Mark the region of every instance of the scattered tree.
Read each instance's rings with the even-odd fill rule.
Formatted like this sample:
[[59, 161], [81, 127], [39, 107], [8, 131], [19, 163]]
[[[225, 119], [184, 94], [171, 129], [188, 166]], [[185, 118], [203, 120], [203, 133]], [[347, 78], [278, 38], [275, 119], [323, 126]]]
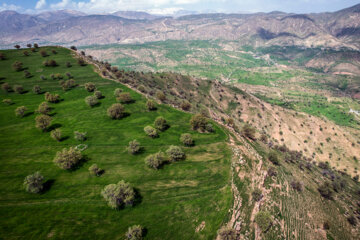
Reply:
[[36, 43], [34, 43], [34, 48], [39, 48], [39, 45]]
[[113, 119], [120, 119], [125, 116], [125, 111], [124, 106], [119, 103], [116, 103], [114, 104], [110, 107], [107, 109], [107, 112], [108, 116], [112, 118]]
[[223, 240], [235, 240], [237, 239], [237, 235], [235, 230], [229, 227], [225, 226], [222, 227], [222, 228], [218, 230], [217, 235], [218, 233], [218, 238], [216, 239]]
[[15, 61], [12, 66], [12, 67], [14, 70], [19, 72], [19, 71], [23, 70], [23, 63], [19, 61]]
[[90, 169], [88, 169], [90, 173], [96, 176], [100, 176], [104, 171], [104, 170], [98, 167], [97, 164], [93, 164], [88, 168]]
[[72, 67], [72, 64], [70, 62], [66, 62], [66, 67], [68, 68]]
[[181, 103], [181, 105], [180, 106], [182, 110], [187, 111], [189, 111], [191, 109], [191, 105], [189, 101], [185, 100]]
[[29, 56], [30, 55], [28, 51], [24, 50], [26, 51], [23, 51], [23, 55], [25, 56]]
[[17, 107], [15, 110], [15, 114], [17, 117], [21, 117], [22, 118], [25, 114], [25, 113], [28, 109], [24, 106], [19, 106], [21, 107]]
[[356, 226], [357, 225], [357, 221], [355, 217], [353, 216], [355, 215], [351, 215], [347, 218], [348, 221], [352, 226]]
[[271, 216], [269, 212], [265, 211], [260, 211], [256, 214], [255, 218], [255, 222], [256, 222], [263, 232], [266, 232], [269, 227], [271, 226], [272, 222]]
[[53, 139], [60, 142], [62, 138], [62, 133], [60, 129], [54, 129], [56, 130], [52, 130], [50, 134]]
[[154, 138], [158, 137], [158, 133], [156, 129], [150, 126], [146, 126], [144, 129], [144, 132], [149, 136], [152, 138]]
[[74, 138], [78, 141], [85, 141], [87, 138], [87, 132], [83, 132], [75, 131], [74, 134]]
[[27, 47], [30, 48], [32, 47], [32, 44], [28, 43], [30, 44], [27, 44]]
[[148, 111], [152, 111], [157, 109], [156, 104], [153, 100], [148, 100], [146, 104], [147, 109]]
[[135, 199], [135, 193], [134, 189], [130, 186], [130, 184], [122, 180], [123, 181], [120, 181], [116, 184], [110, 184], [105, 187], [102, 191], [101, 193], [102, 195], [108, 203], [109, 206], [116, 209], [116, 208], [120, 208], [124, 206], [132, 205], [134, 203]]
[[180, 160], [185, 159], [186, 155], [185, 154], [181, 148], [177, 146], [173, 146], [173, 145], [169, 147], [166, 152], [170, 159], [170, 161], [174, 161], [173, 162]]
[[52, 103], [56, 103], [60, 101], [60, 96], [57, 94], [52, 94], [48, 92], [46, 92], [45, 95], [45, 100]]
[[299, 192], [303, 191], [303, 183], [297, 180], [293, 180], [290, 184], [293, 189]]
[[39, 108], [35, 111], [41, 114], [47, 115], [51, 110], [51, 109], [47, 102], [43, 102], [37, 107]]
[[84, 60], [80, 58], [77, 60], [78, 65], [82, 66], [86, 66], [86, 64]]
[[140, 92], [145, 93], [146, 93], [146, 89], [144, 85], [141, 85], [137, 88]]
[[210, 133], [215, 131], [213, 125], [211, 123], [207, 123], [205, 129], [206, 131]]
[[43, 75], [41, 75], [40, 78], [42, 80], [46, 80], [46, 77]]
[[96, 91], [95, 90], [94, 95], [97, 99], [101, 99], [103, 96], [101, 92], [102, 91]]
[[194, 145], [194, 141], [191, 134], [187, 133], [183, 134], [182, 134], [180, 138], [180, 141], [186, 146], [192, 146]]
[[89, 83], [85, 83], [85, 89], [89, 92], [93, 92], [96, 88], [95, 84], [90, 82]]
[[142, 240], [143, 238], [143, 232], [144, 232], [142, 227], [139, 225], [136, 225], [129, 227], [127, 232], [126, 232], [125, 236], [127, 240]]
[[268, 160], [274, 164], [275, 165], [279, 165], [279, 161], [277, 153], [275, 151], [271, 151], [268, 156]]
[[13, 90], [15, 92], [19, 94], [20, 94], [24, 93], [24, 89], [22, 85], [14, 85]]
[[92, 107], [98, 104], [99, 102], [99, 100], [94, 96], [87, 96], [85, 99], [86, 104], [91, 107]]
[[24, 76], [25, 78], [29, 78], [33, 76], [32, 75], [29, 71], [25, 70], [24, 72]]
[[203, 132], [206, 131], [206, 127], [208, 123], [208, 121], [206, 117], [201, 114], [195, 114], [197, 115], [193, 115], [190, 121], [190, 125], [191, 125], [193, 130], [199, 130]]
[[63, 90], [66, 91], [67, 91], [75, 87], [76, 85], [75, 80], [71, 79], [68, 80], [64, 81], [61, 81], [60, 83], [61, 85]]
[[16, 44], [14, 47], [17, 49], [20, 49], [20, 45]]
[[57, 153], [54, 159], [54, 163], [59, 167], [63, 169], [68, 170], [73, 168], [81, 161], [83, 157], [80, 151], [72, 147], [71, 147], [68, 149], [65, 148], [61, 151], [57, 152]]
[[263, 196], [262, 191], [260, 189], [256, 188], [252, 193], [252, 199], [257, 202], [261, 200]]
[[44, 61], [43, 64], [45, 67], [54, 67], [58, 66], [58, 65], [56, 61], [52, 59], [48, 60], [50, 59], [48, 59]]
[[43, 131], [47, 131], [46, 130], [50, 125], [52, 120], [50, 116], [46, 115], [38, 115], [35, 119], [36, 123], [36, 127]]
[[77, 51], [77, 48], [74, 46], [72, 46], [69, 48], [75, 51]]
[[9, 84], [5, 82], [5, 84], [4, 82], [1, 86], [3, 91], [8, 92], [10, 92], [12, 90]]
[[114, 91], [114, 95], [116, 98], [120, 96], [119, 95], [124, 91], [122, 89], [118, 88], [117, 87]]
[[35, 85], [32, 90], [34, 90], [32, 91], [36, 94], [40, 94], [41, 92], [41, 87], [39, 85]]
[[27, 176], [24, 180], [24, 186], [27, 192], [34, 193], [40, 193], [43, 189], [44, 181], [44, 177], [38, 172], [34, 172], [36, 173]]
[[161, 131], [162, 131], [166, 130], [169, 126], [166, 120], [162, 117], [157, 117], [154, 122], [154, 124], [155, 128]]
[[167, 99], [166, 98], [165, 94], [161, 91], [160, 90], [156, 92], [156, 95], [157, 99], [161, 101], [162, 102], [163, 102]]
[[158, 152], [154, 154], [152, 154], [150, 155], [145, 158], [145, 162], [148, 167], [155, 169], [159, 169], [165, 161], [165, 156], [163, 152]]
[[130, 93], [126, 92], [122, 92], [124, 93], [120, 93], [117, 98], [117, 102], [118, 101], [121, 103], [125, 104], [132, 103], [134, 101], [131, 96]]
[[0, 60], [5, 60], [6, 58], [4, 54], [2, 53], [0, 53]]
[[42, 57], [47, 57], [48, 55], [46, 51], [44, 50], [40, 50], [40, 52], [39, 52]]
[[13, 101], [10, 99], [3, 99], [3, 101], [2, 101], [4, 104], [11, 105], [13, 104]]
[[332, 199], [333, 192], [331, 188], [331, 186], [329, 182], [324, 182], [318, 189], [318, 190], [322, 197], [329, 199]]
[[138, 153], [141, 149], [140, 143], [136, 140], [131, 141], [129, 142], [128, 151], [129, 153], [134, 154]]
[[53, 49], [51, 51], [54, 55], [57, 54], [57, 51]]
[[243, 136], [244, 136], [252, 140], [256, 140], [255, 135], [255, 129], [248, 124], [245, 124], [242, 129], [242, 132]]

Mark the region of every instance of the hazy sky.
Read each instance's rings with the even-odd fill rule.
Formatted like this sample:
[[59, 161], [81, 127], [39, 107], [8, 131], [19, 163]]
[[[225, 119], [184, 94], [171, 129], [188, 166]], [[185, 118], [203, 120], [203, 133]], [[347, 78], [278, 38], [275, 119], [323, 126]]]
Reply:
[[5, 10], [15, 10], [21, 12], [25, 12], [32, 13], [49, 10], [70, 9], [91, 13], [97, 13], [112, 12], [120, 10], [129, 10], [146, 11], [159, 14], [170, 14], [178, 10], [188, 10], [202, 12], [268, 12], [277, 10], [286, 12], [301, 13], [335, 11], [358, 4], [360, 3], [360, 0], [0, 0], [0, 11]]

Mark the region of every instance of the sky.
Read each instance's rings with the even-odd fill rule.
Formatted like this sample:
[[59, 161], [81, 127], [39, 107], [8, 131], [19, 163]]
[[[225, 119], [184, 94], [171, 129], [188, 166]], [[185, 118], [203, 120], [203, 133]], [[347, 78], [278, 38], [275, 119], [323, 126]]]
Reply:
[[200, 13], [205, 12], [243, 13], [281, 11], [295, 13], [304, 13], [327, 12], [335, 11], [355, 5], [360, 3], [360, 0], [0, 0], [0, 11], [7, 10], [13, 10], [26, 13], [38, 13], [43, 11], [67, 9], [76, 10], [88, 13], [109, 13], [122, 10], [143, 11], [155, 14], [172, 14], [180, 10], [195, 11]]

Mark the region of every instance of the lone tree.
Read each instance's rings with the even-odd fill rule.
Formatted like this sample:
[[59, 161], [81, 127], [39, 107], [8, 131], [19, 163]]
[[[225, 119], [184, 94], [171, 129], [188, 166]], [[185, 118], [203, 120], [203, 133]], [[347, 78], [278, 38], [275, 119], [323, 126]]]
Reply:
[[235, 240], [237, 239], [237, 235], [235, 230], [229, 227], [224, 226], [220, 229], [219, 229], [217, 233], [218, 235], [219, 240]]
[[165, 161], [165, 154], [162, 152], [157, 152], [157, 153], [150, 155], [145, 158], [145, 164], [149, 167], [155, 169], [159, 169]]
[[146, 107], [148, 111], [153, 111], [157, 109], [156, 104], [153, 100], [148, 100], [146, 104]]
[[144, 131], [149, 137], [154, 138], [158, 137], [158, 133], [156, 129], [150, 126], [146, 126], [144, 129]]
[[136, 225], [129, 227], [128, 230], [125, 235], [126, 239], [127, 240], [139, 240], [143, 239], [143, 232], [144, 232], [143, 228], [139, 225]]
[[87, 96], [85, 99], [86, 104], [91, 107], [92, 107], [98, 104], [99, 102], [99, 100], [94, 96]]
[[12, 65], [12, 67], [14, 70], [19, 72], [19, 71], [23, 70], [23, 63], [19, 61], [15, 61]]
[[24, 106], [21, 106], [15, 109], [15, 115], [22, 118], [25, 114], [25, 113], [28, 109]]
[[62, 137], [62, 133], [60, 129], [54, 129], [56, 130], [52, 130], [50, 134], [53, 139], [59, 142], [61, 141]]
[[206, 131], [206, 127], [208, 123], [208, 121], [206, 117], [201, 114], [197, 114], [193, 116], [192, 117], [190, 121], [190, 125], [191, 125], [193, 130], [199, 130], [203, 132]]
[[162, 131], [166, 130], [169, 126], [166, 120], [162, 117], [157, 117], [154, 122], [154, 124], [155, 128], [161, 131]]
[[180, 107], [183, 109], [181, 110], [188, 111], [191, 109], [191, 105], [189, 101], [185, 100], [181, 103]]
[[120, 208], [125, 206], [129, 206], [133, 204], [135, 200], [135, 192], [133, 188], [131, 187], [129, 183], [126, 183], [123, 179], [116, 184], [110, 184], [105, 187], [102, 191], [101, 194], [108, 203], [109, 206], [115, 209]]
[[53, 161], [59, 167], [65, 170], [69, 170], [73, 168], [81, 161], [83, 157], [80, 151], [72, 147], [71, 147], [68, 149], [65, 148], [61, 151], [57, 152], [57, 153]]
[[20, 45], [17, 44], [13, 46], [15, 47], [13, 48], [20, 49]]
[[131, 96], [130, 93], [126, 92], [122, 92], [124, 93], [120, 93], [117, 98], [117, 102], [118, 101], [121, 103], [126, 104], [134, 102], [134, 101]]
[[245, 124], [242, 129], [242, 132], [243, 136], [244, 136], [252, 140], [256, 140], [255, 135], [255, 129], [248, 124]]
[[166, 98], [165, 94], [161, 91], [160, 90], [156, 92], [156, 95], [157, 99], [161, 101], [162, 102], [163, 102], [167, 99]]
[[96, 176], [100, 176], [104, 171], [104, 170], [98, 167], [97, 164], [93, 164], [88, 168], [90, 169], [88, 169], [90, 173]]
[[89, 92], [93, 92], [96, 88], [95, 84], [90, 82], [86, 83], [85, 84], [85, 89]]
[[180, 138], [180, 141], [186, 146], [192, 146], [194, 145], [194, 141], [191, 134], [187, 133], [183, 134], [182, 134]]
[[44, 177], [38, 172], [34, 172], [36, 173], [27, 176], [24, 180], [24, 186], [27, 192], [34, 193], [40, 193], [43, 189], [44, 181]]
[[136, 140], [131, 141], [129, 142], [128, 151], [129, 153], [134, 154], [138, 153], [141, 149], [140, 143]]
[[170, 159], [170, 161], [174, 162], [180, 160], [185, 159], [186, 155], [185, 154], [181, 148], [177, 146], [173, 146], [173, 145], [169, 147], [166, 152]]
[[36, 123], [36, 127], [43, 131], [44, 133], [46, 130], [50, 125], [52, 120], [50, 116], [46, 115], [40, 115], [35, 118]]
[[125, 116], [125, 111], [124, 106], [119, 103], [116, 103], [114, 104], [110, 107], [107, 109], [107, 112], [108, 116], [112, 118], [113, 119], [120, 119]]
[[37, 108], [36, 112], [47, 115], [51, 110], [51, 108], [48, 104], [47, 102], [43, 102], [38, 106], [38, 110]]

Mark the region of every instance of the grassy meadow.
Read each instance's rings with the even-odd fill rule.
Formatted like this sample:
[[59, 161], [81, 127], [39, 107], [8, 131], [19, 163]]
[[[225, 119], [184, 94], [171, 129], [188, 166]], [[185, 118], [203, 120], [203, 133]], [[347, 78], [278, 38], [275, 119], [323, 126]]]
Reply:
[[[92, 65], [79, 66], [70, 50], [56, 47], [43, 47], [34, 52], [27, 49], [31, 56], [23, 56], [23, 49], [0, 51], [6, 56], [6, 60], [0, 60], [0, 81], [11, 86], [22, 85], [27, 92], [23, 94], [1, 91], [0, 100], [9, 99], [13, 101], [12, 105], [0, 104], [0, 217], [0, 239], [122, 239], [129, 226], [140, 224], [147, 230], [146, 239], [214, 239], [217, 230], [227, 218], [232, 199], [230, 187], [230, 165], [231, 153], [226, 143], [227, 135], [221, 128], [215, 125], [215, 133], [200, 133], [191, 130], [189, 122], [191, 115], [174, 109], [165, 105], [158, 105], [157, 111], [148, 112], [145, 106], [146, 98], [139, 94], [116, 82], [101, 78], [94, 70]], [[147, 167], [144, 162], [145, 157], [160, 150], [164, 151], [171, 145], [182, 145], [178, 139], [182, 133], [191, 133], [195, 141], [195, 147], [183, 147], [187, 156], [185, 160], [165, 165], [160, 170], [154, 170]], [[135, 188], [139, 196], [134, 206], [118, 210], [111, 209], [99, 193], [107, 184], [116, 183], [121, 180], [128, 182]], [[44, 101], [44, 94], [36, 94], [32, 92], [33, 85], [39, 85], [43, 92], [58, 93], [62, 100], [57, 104], [50, 103], [52, 121], [50, 129], [61, 128], [63, 139], [60, 143], [50, 137], [50, 131], [42, 132], [35, 127], [36, 110], [39, 104]], [[60, 169], [53, 162], [56, 151], [86, 143], [87, 149], [82, 152], [86, 158], [77, 169], [70, 171]], [[116, 88], [121, 88], [125, 92], [129, 92], [136, 102], [124, 105], [128, 116], [120, 120], [111, 120], [105, 112], [116, 100], [113, 93]], [[46, 190], [40, 194], [32, 194], [25, 191], [23, 185], [24, 177], [39, 170], [46, 180]], [[153, 139], [146, 136], [142, 128], [152, 124], [157, 116], [162, 116], [170, 123], [170, 128], [160, 134], [159, 138]], [[84, 101], [85, 97], [93, 94], [86, 91], [83, 85], [92, 81], [105, 97], [101, 99], [99, 104], [91, 108]], [[68, 91], [62, 90], [58, 80], [51, 79], [50, 75], [60, 73], [67, 81], [66, 72], [70, 72], [78, 86]], [[129, 154], [126, 149], [128, 142], [137, 139], [143, 147], [142, 153], [135, 155]], [[10, 67], [16, 61], [21, 61], [26, 69], [33, 76], [25, 79], [23, 71], [17, 72]], [[106, 172], [101, 177], [90, 175], [88, 168], [95, 163]], [[88, 138], [84, 143], [74, 139], [74, 131], [87, 132]], [[23, 118], [16, 117], [14, 111], [18, 106], [25, 106], [28, 110]], [[54, 59], [59, 64], [55, 67], [43, 67], [42, 62], [47, 59]], [[196, 229], [204, 220], [206, 228], [196, 233]], [[38, 53], [43, 48], [50, 56], [43, 57]], [[67, 68], [65, 62], [70, 62], [72, 66]], [[40, 75], [46, 76], [46, 80], [41, 80]], [[51, 53], [52, 49], [56, 50], [57, 54]]]

